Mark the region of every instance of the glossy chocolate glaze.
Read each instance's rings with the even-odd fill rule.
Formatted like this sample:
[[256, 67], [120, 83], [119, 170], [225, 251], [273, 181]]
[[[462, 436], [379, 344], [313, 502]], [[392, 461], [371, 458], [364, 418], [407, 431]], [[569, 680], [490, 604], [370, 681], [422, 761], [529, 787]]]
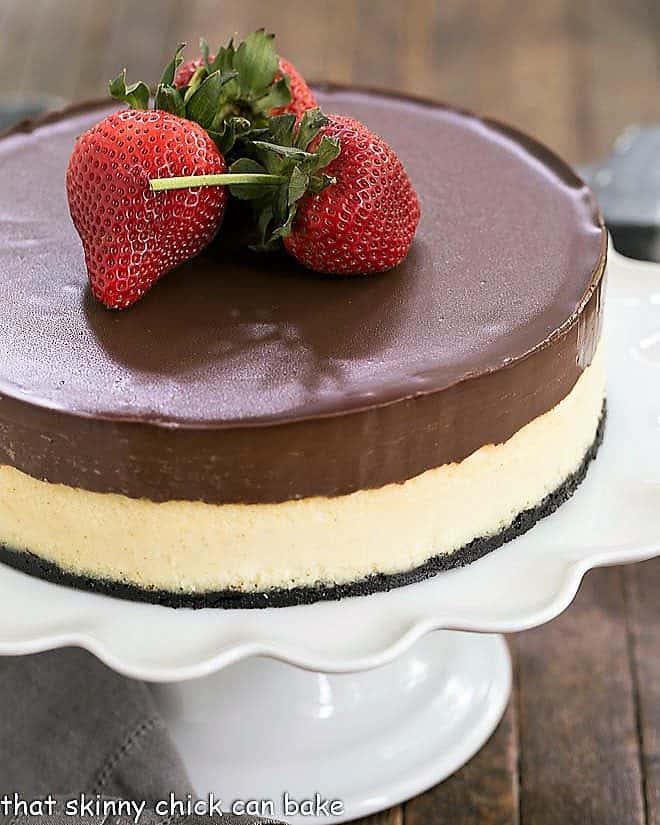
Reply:
[[76, 109], [36, 127], [25, 126], [0, 142], [3, 187], [0, 193], [0, 460], [48, 481], [156, 500], [196, 499], [214, 502], [268, 502], [313, 495], [336, 495], [407, 479], [431, 467], [460, 460], [484, 444], [500, 442], [565, 397], [591, 358], [599, 335], [606, 234], [591, 193], [561, 160], [531, 139], [498, 124], [429, 103], [359, 91], [325, 89], [318, 96], [325, 110], [354, 114], [384, 136], [400, 154], [419, 193], [423, 218], [409, 257], [396, 271], [366, 278], [338, 280], [313, 277], [284, 256], [260, 256], [236, 250], [232, 223], [208, 253], [167, 276], [140, 304], [122, 314], [103, 309], [88, 293], [82, 250], [68, 216], [63, 179], [74, 138], [108, 111], [98, 104]]

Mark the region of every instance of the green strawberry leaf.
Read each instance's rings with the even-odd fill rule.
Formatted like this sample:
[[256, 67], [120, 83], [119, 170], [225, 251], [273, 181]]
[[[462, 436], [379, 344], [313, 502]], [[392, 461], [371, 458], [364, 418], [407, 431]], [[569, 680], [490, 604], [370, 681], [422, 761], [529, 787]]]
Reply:
[[157, 89], [154, 101], [154, 108], [169, 112], [182, 118], [186, 118], [186, 107], [180, 91], [172, 86], [165, 85], [161, 83]]
[[109, 84], [109, 93], [115, 99], [127, 103], [132, 109], [147, 109], [149, 104], [150, 92], [149, 88], [144, 82], [140, 81], [129, 86], [126, 85], [126, 69], [123, 69]]
[[313, 175], [310, 179], [309, 191], [314, 194], [319, 194], [327, 187], [336, 183], [337, 179], [335, 177], [324, 174], [319, 175]]
[[283, 114], [269, 118], [268, 123], [268, 130], [270, 137], [270, 142], [283, 146], [293, 146], [295, 134], [296, 118], [294, 114]]
[[281, 240], [291, 234], [293, 224], [297, 211], [296, 207], [292, 203], [289, 207], [287, 211], [286, 217], [278, 221], [279, 225], [271, 231], [271, 236], [269, 246], [270, 249], [274, 248], [280, 238]]
[[209, 63], [210, 55], [208, 41], [204, 38], [200, 38], [200, 50], [202, 58], [203, 65], [209, 70]]
[[326, 167], [332, 161], [339, 156], [341, 151], [340, 144], [338, 139], [329, 137], [324, 135], [321, 139], [315, 153], [316, 159], [315, 169], [320, 169]]
[[217, 131], [211, 129], [207, 130], [221, 152], [225, 156], [229, 155], [239, 138], [252, 132], [250, 121], [245, 118], [235, 117], [231, 117], [224, 120], [221, 129]]
[[293, 204], [306, 194], [310, 183], [310, 177], [297, 166], [293, 170], [289, 181], [287, 197], [288, 203]]
[[315, 155], [295, 147], [283, 145], [279, 145], [273, 142], [260, 140], [255, 140], [250, 143], [262, 154], [266, 155], [271, 154], [283, 159], [297, 161], [297, 162], [313, 160]]
[[190, 79], [184, 95], [184, 102], [186, 106], [191, 97], [194, 95], [205, 79], [209, 76], [207, 68], [201, 65], [194, 73]]
[[232, 80], [235, 75], [223, 75], [220, 71], [216, 71], [204, 79], [186, 102], [187, 118], [198, 123], [204, 128], [213, 128], [218, 112], [218, 105], [222, 97], [223, 86]]
[[178, 46], [172, 59], [163, 72], [160, 82], [161, 85], [166, 86], [172, 86], [174, 83], [174, 78], [177, 70], [183, 61], [182, 54], [186, 44], [181, 42]]
[[270, 110], [284, 107], [290, 103], [292, 99], [290, 80], [289, 76], [285, 75], [273, 83], [269, 88], [267, 94], [259, 98], [258, 102], [259, 108], [263, 111], [270, 111]]
[[279, 67], [279, 59], [274, 46], [274, 36], [262, 29], [248, 35], [235, 52], [233, 63], [233, 68], [238, 72], [242, 89], [249, 99], [254, 95], [253, 90], [261, 90], [272, 84]]
[[300, 148], [306, 150], [310, 143], [318, 134], [322, 127], [328, 125], [328, 119], [318, 107], [305, 112], [303, 116], [296, 136], [295, 145]]
[[275, 247], [279, 239], [272, 239], [269, 229], [274, 216], [272, 202], [270, 198], [266, 197], [260, 202], [255, 202], [253, 207], [257, 215], [257, 237], [256, 242], [250, 246], [255, 251], [264, 251]]
[[226, 47], [220, 48], [217, 51], [214, 60], [209, 63], [208, 68], [210, 73], [220, 70], [221, 72], [225, 73], [234, 69], [234, 61], [236, 50], [231, 39]]
[[[239, 200], [253, 200], [265, 197], [265, 185], [261, 184], [249, 185], [251, 184], [229, 185], [230, 193]], [[250, 174], [262, 174], [266, 173], [265, 168], [255, 161], [248, 158], [242, 158], [231, 165], [229, 170], [231, 173]], [[266, 187], [271, 190], [274, 187]]]

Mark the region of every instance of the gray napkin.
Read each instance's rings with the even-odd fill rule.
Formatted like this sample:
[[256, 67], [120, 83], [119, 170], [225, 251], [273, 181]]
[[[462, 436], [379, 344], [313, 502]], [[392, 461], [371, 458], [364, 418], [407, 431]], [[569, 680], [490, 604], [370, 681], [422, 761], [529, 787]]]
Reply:
[[77, 649], [67, 649], [29, 656], [0, 659], [0, 792], [14, 791], [26, 796], [53, 794], [86, 793], [152, 800], [166, 798], [170, 790], [183, 797], [192, 790], [186, 771], [153, 704], [149, 690], [144, 684], [119, 676], [87, 652]]
[[[118, 798], [150, 803], [175, 797], [184, 801], [193, 790], [183, 764], [154, 705], [148, 688], [142, 683], [125, 678], [112, 671], [87, 652], [77, 649], [66, 649], [30, 656], [1, 658], [0, 663], [0, 825], [78, 825], [102, 825], [104, 816], [66, 816], [65, 800], [85, 794], [87, 798]], [[47, 817], [31, 817], [13, 808], [5, 815], [1, 806], [4, 793], [14, 801], [14, 793], [26, 802], [52, 795], [59, 797], [55, 815]], [[178, 822], [211, 824], [219, 821], [219, 817], [207, 816], [172, 817], [157, 816], [147, 807], [139, 816], [139, 825], [173, 825]], [[266, 820], [222, 814], [222, 825], [255, 825]], [[135, 815], [105, 817], [105, 824], [135, 825]]]

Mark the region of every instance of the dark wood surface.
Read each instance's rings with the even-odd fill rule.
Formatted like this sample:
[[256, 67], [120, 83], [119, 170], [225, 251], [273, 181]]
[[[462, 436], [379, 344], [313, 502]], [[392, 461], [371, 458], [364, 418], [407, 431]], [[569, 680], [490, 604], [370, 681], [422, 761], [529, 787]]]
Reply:
[[[307, 77], [399, 89], [469, 107], [507, 120], [536, 135], [573, 162], [582, 162], [605, 152], [622, 128], [632, 122], [660, 121], [660, 4], [654, 0], [381, 0], [268, 0], [31, 0], [0, 0], [0, 94], [47, 94], [70, 100], [101, 95], [110, 76], [126, 64], [133, 79], [154, 80], [177, 42], [205, 36], [213, 43], [223, 41], [228, 33], [265, 26], [277, 32], [280, 51], [294, 61]], [[510, 638], [516, 672], [514, 696], [502, 723], [487, 746], [453, 778], [402, 806], [368, 820], [376, 825], [487, 825], [525, 823], [536, 825], [660, 825], [660, 560], [634, 566], [590, 572], [573, 606], [554, 623]]]
[[202, 34], [212, 43], [223, 42], [231, 32], [243, 33], [263, 25], [277, 33], [280, 52], [292, 59], [308, 78], [395, 88], [468, 107], [503, 118], [536, 135], [573, 162], [585, 161], [605, 151], [620, 130], [631, 122], [660, 119], [660, 3], [652, 0], [429, 0], [279, 0], [0, 0], [0, 94], [39, 92], [74, 100], [104, 93], [106, 81], [125, 65], [131, 77], [154, 81], [179, 40], [195, 45]]

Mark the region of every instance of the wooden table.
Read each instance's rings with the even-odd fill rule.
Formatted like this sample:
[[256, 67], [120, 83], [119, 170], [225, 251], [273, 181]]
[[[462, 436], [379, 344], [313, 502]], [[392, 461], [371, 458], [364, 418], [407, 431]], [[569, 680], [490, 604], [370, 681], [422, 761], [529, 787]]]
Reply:
[[[106, 81], [126, 64], [131, 78], [152, 81], [178, 41], [193, 43], [204, 33], [212, 44], [263, 25], [277, 32], [280, 51], [294, 61], [307, 77], [399, 89], [466, 106], [507, 120], [536, 135], [573, 162], [589, 160], [606, 151], [619, 131], [631, 122], [660, 121], [660, 4], [652, 0], [407, 0], [268, 1], [237, 0], [0, 0], [0, 93], [43, 92], [71, 100], [103, 94]], [[509, 639], [515, 660], [515, 686], [512, 702], [499, 729], [483, 751], [450, 780], [371, 822], [414, 825], [486, 823], [660, 825], [660, 564], [660, 560], [635, 566], [590, 572], [574, 605], [558, 621]]]

